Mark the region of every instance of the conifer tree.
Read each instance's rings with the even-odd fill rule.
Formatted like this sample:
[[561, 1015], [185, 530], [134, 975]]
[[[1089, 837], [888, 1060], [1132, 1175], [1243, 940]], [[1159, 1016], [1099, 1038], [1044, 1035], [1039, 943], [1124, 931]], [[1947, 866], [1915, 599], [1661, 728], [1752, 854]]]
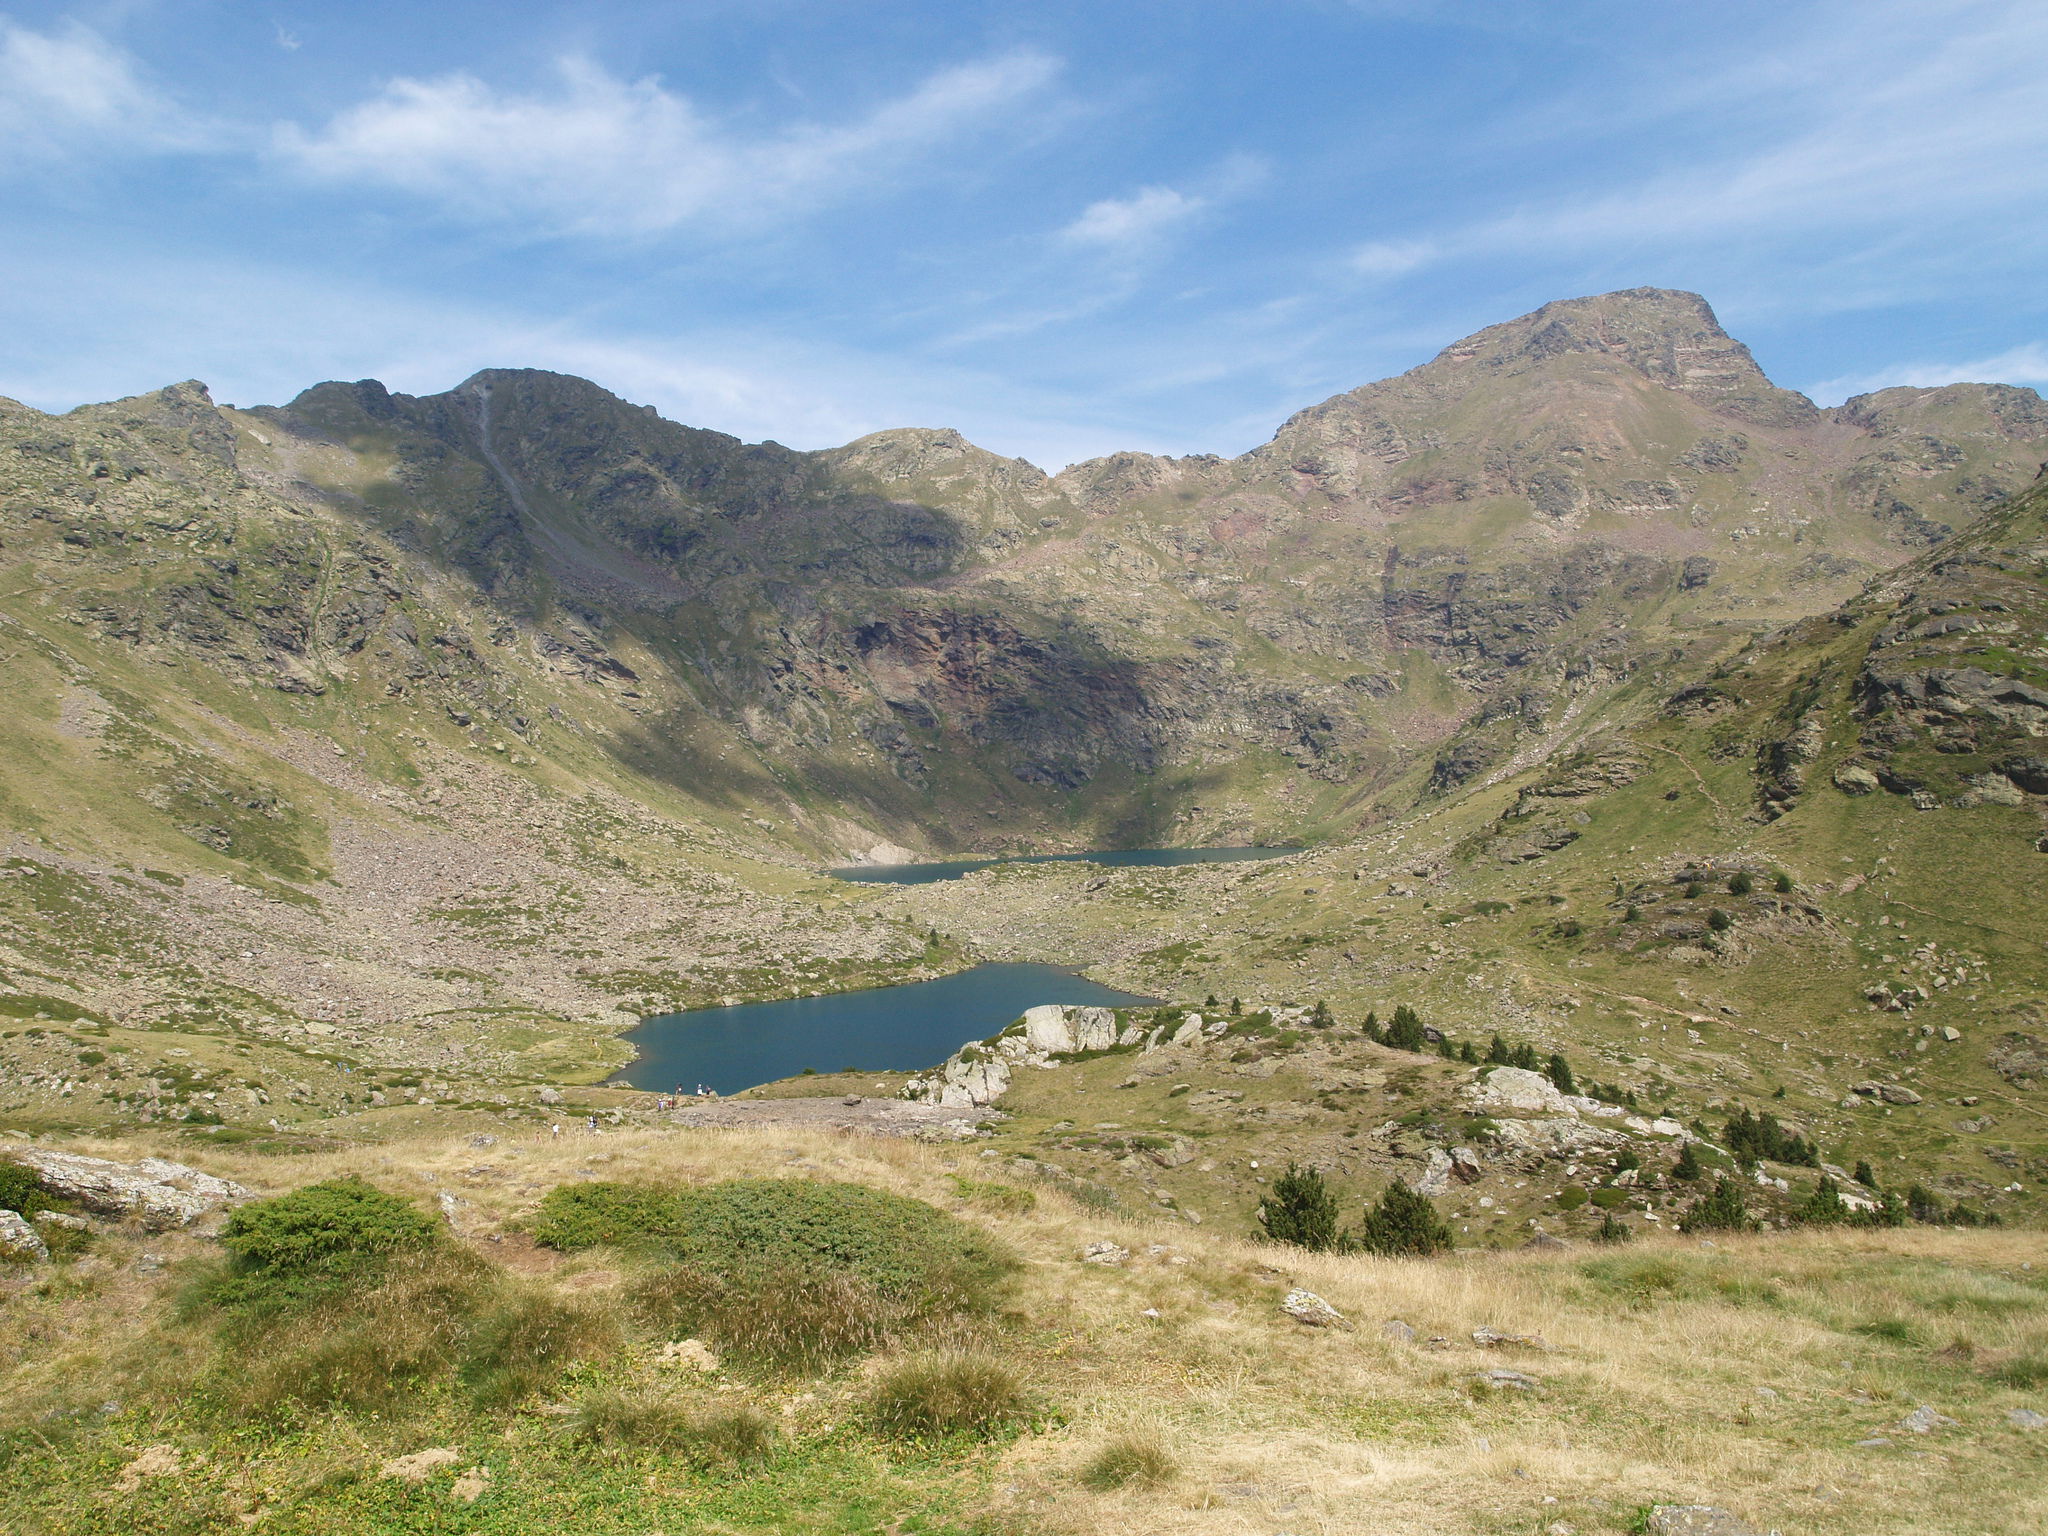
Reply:
[[1692, 1144], [1688, 1142], [1682, 1149], [1672, 1169], [1672, 1178], [1685, 1182], [1695, 1182], [1702, 1176], [1703, 1170]]
[[1578, 1090], [1566, 1059], [1561, 1053], [1554, 1053], [1550, 1056], [1545, 1072], [1561, 1094], [1575, 1095]]
[[1421, 1017], [1411, 1008], [1405, 1004], [1398, 1006], [1385, 1032], [1384, 1043], [1390, 1047], [1415, 1052], [1422, 1052], [1428, 1050], [1428, 1043]]
[[1875, 1190], [1879, 1187], [1877, 1177], [1871, 1164], [1867, 1159], [1858, 1159], [1853, 1176], [1856, 1182], [1869, 1189]]
[[1606, 1213], [1595, 1235], [1597, 1241], [1608, 1244], [1624, 1243], [1633, 1240], [1633, 1230], [1610, 1211]]
[[1450, 1228], [1438, 1214], [1432, 1202], [1397, 1180], [1389, 1185], [1378, 1203], [1367, 1208], [1355, 1240], [1362, 1251], [1391, 1256], [1428, 1256], [1449, 1250], [1454, 1244]]
[[1312, 1167], [1304, 1169], [1290, 1162], [1285, 1173], [1275, 1179], [1257, 1214], [1268, 1239], [1293, 1244], [1314, 1251], [1329, 1251], [1338, 1243], [1339, 1205], [1320, 1172]]
[[1818, 1181], [1814, 1191], [1797, 1213], [1797, 1219], [1805, 1225], [1836, 1225], [1848, 1220], [1851, 1214], [1849, 1207], [1843, 1200], [1833, 1179], [1824, 1175]]
[[1686, 1232], [1709, 1231], [1748, 1231], [1753, 1227], [1740, 1186], [1724, 1175], [1717, 1178], [1714, 1189], [1697, 1201], [1680, 1221], [1680, 1229]]
[[1497, 1033], [1492, 1036], [1486, 1059], [1490, 1065], [1511, 1065], [1511, 1054], [1502, 1036]]

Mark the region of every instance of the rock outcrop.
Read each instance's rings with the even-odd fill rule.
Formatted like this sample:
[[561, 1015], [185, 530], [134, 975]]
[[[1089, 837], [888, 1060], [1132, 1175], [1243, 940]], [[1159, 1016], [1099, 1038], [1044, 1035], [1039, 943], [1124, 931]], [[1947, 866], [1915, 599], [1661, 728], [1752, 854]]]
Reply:
[[153, 1231], [186, 1226], [231, 1203], [253, 1198], [252, 1190], [172, 1161], [152, 1158], [126, 1163], [41, 1148], [23, 1148], [10, 1151], [13, 1160], [32, 1170], [47, 1189], [100, 1213], [131, 1218]]

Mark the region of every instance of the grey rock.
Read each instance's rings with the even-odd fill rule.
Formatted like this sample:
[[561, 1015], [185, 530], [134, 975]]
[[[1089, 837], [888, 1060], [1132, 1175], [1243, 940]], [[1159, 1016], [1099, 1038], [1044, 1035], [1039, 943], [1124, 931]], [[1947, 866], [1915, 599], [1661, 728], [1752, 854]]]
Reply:
[[2021, 1408], [2010, 1410], [2005, 1417], [2009, 1426], [2023, 1430], [2037, 1430], [2048, 1427], [2048, 1416], [2029, 1409]]
[[1868, 795], [1879, 789], [1879, 780], [1871, 770], [1854, 764], [1845, 764], [1836, 769], [1832, 777], [1836, 787], [1844, 793], [1852, 795]]
[[91, 1231], [91, 1223], [84, 1218], [68, 1213], [51, 1210], [45, 1210], [36, 1213], [31, 1219], [37, 1226], [58, 1228], [75, 1231]]
[[[1651, 1510], [1644, 1527], [1649, 1536], [1766, 1536], [1763, 1532], [1729, 1511], [1711, 1505], [1658, 1505]], [[1778, 1536], [1774, 1530], [1769, 1536]]]
[[1312, 1291], [1298, 1288], [1289, 1291], [1280, 1303], [1280, 1309], [1298, 1322], [1310, 1327], [1331, 1327], [1349, 1331], [1353, 1325], [1332, 1305]]
[[1130, 1253], [1127, 1248], [1108, 1240], [1101, 1240], [1088, 1244], [1082, 1251], [1081, 1262], [1105, 1266], [1119, 1266], [1129, 1261]]
[[1898, 1428], [1917, 1434], [1926, 1434], [1941, 1429], [1958, 1427], [1959, 1421], [1941, 1414], [1930, 1406], [1921, 1405], [1900, 1421]]
[[1483, 1325], [1472, 1331], [1471, 1338], [1476, 1345], [1485, 1348], [1495, 1348], [1512, 1346], [1548, 1350], [1551, 1346], [1538, 1334], [1520, 1334]]
[[536, 1098], [539, 1103], [546, 1105], [560, 1105], [565, 1102], [564, 1097], [559, 1090], [549, 1087], [542, 1087], [536, 1091]]
[[44, 1239], [20, 1213], [10, 1210], [0, 1209], [0, 1258], [16, 1262], [40, 1262], [48, 1260], [50, 1255]]
[[1897, 1084], [1885, 1084], [1880, 1089], [1880, 1095], [1885, 1102], [1896, 1105], [1908, 1105], [1917, 1104], [1922, 1101], [1921, 1096], [1915, 1091]]
[[40, 1148], [24, 1148], [13, 1153], [15, 1160], [33, 1170], [42, 1184], [53, 1193], [70, 1198], [96, 1212], [133, 1217], [150, 1230], [184, 1227], [228, 1203], [253, 1198], [253, 1193], [243, 1186], [164, 1159], [147, 1158], [128, 1164]]
[[1505, 1368], [1494, 1368], [1473, 1377], [1474, 1383], [1493, 1390], [1532, 1391], [1540, 1390], [1541, 1383], [1538, 1379], [1525, 1373]]
[[1390, 1319], [1381, 1324], [1381, 1332], [1384, 1337], [1399, 1343], [1414, 1343], [1419, 1335], [1414, 1327], [1399, 1319]]

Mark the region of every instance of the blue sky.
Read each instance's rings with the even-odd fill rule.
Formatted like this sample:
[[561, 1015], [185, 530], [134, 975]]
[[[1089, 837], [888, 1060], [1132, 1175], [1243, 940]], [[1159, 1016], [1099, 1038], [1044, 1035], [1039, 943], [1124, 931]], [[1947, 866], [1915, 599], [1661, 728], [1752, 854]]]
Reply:
[[817, 448], [889, 425], [956, 425], [985, 446], [1052, 466], [1118, 448], [1239, 453], [1301, 405], [1423, 361], [1452, 339], [1555, 298], [1644, 284], [1700, 290], [1776, 379], [1829, 402], [1864, 388], [1971, 378], [2048, 384], [2048, 7], [2035, 0], [1734, 0], [1656, 5], [1629, 0], [1038, 0], [1030, 5], [859, 0], [245, 3], [130, 0], [83, 6], [0, 2], [0, 392], [50, 410], [199, 376], [226, 402], [278, 402], [319, 379], [375, 376], [412, 393], [444, 389], [484, 365], [575, 371], [692, 424]]

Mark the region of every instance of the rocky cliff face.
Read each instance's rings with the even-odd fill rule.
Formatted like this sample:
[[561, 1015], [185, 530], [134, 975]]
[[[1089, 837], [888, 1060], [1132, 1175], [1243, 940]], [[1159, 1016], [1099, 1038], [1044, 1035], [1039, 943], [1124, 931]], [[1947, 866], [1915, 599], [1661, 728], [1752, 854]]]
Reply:
[[2028, 478], [2048, 447], [2048, 411], [2031, 392], [1990, 385], [1886, 391], [1826, 412], [1770, 383], [1697, 295], [1643, 289], [1554, 304], [1456, 343], [1426, 365], [1300, 411], [1264, 446], [1234, 460], [1120, 454], [1051, 476], [938, 429], [900, 429], [813, 454], [674, 424], [580, 379], [492, 369], [437, 397], [396, 396], [373, 381], [315, 386], [284, 407], [220, 411], [195, 384], [51, 419], [14, 407], [4, 423], [23, 480], [6, 516], [61, 528], [57, 582], [100, 632], [286, 691], [371, 690], [432, 700], [461, 723], [532, 737], [547, 709], [607, 733], [633, 770], [800, 818], [794, 835], [819, 852], [889, 839], [936, 850], [1131, 838], [1299, 834], [1344, 825], [1374, 796], [1439, 793], [1511, 762], [1643, 671], [1725, 651], [1749, 634], [1824, 608]]

